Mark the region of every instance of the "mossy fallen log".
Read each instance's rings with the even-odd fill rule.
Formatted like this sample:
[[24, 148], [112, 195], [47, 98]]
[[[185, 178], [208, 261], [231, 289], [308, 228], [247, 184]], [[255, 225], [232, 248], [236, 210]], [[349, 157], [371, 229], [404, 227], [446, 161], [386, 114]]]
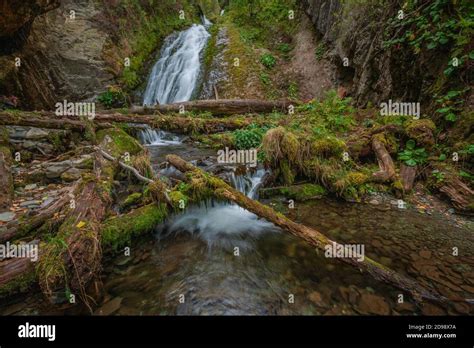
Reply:
[[297, 201], [306, 201], [310, 199], [315, 199], [323, 197], [326, 193], [326, 190], [322, 186], [315, 184], [301, 184], [297, 185], [266, 188], [260, 190], [259, 193], [260, 197], [267, 198], [278, 195], [282, 195], [288, 198], [293, 199]]
[[216, 100], [199, 100], [179, 103], [151, 106], [153, 107], [136, 107], [131, 110], [135, 113], [142, 114], [150, 114], [154, 112], [165, 113], [177, 113], [181, 111], [194, 112], [208, 112], [214, 115], [229, 115], [255, 113], [270, 113], [275, 111], [284, 113], [287, 112], [290, 105], [297, 106], [298, 103], [286, 100], [278, 101], [274, 101], [247, 99], [220, 99]]
[[126, 214], [110, 218], [103, 223], [101, 235], [101, 240], [104, 250], [109, 250], [116, 251], [125, 246], [129, 245], [133, 238], [151, 232], [159, 224], [164, 221], [168, 213], [166, 204], [162, 204], [158, 205], [153, 203], [136, 209]]
[[[167, 161], [181, 172], [186, 173], [189, 180], [198, 180], [203, 181], [213, 190], [214, 194], [217, 198], [233, 202], [262, 218], [264, 218], [278, 226], [284, 230], [304, 240], [318, 249], [325, 251], [327, 246], [333, 246], [345, 248], [344, 246], [328, 238], [320, 232], [301, 224], [296, 223], [289, 219], [281, 213], [276, 212], [271, 208], [257, 201], [251, 199], [233, 188], [222, 180], [194, 166], [175, 155], [167, 155]], [[362, 271], [366, 272], [372, 276], [377, 280], [385, 282], [411, 294], [415, 300], [420, 301], [426, 299], [444, 301], [445, 298], [423, 287], [418, 283], [412, 279], [408, 278], [365, 256], [362, 261], [357, 257], [347, 257], [338, 259]]]
[[[145, 124], [155, 128], [187, 134], [191, 134], [200, 133], [209, 134], [221, 132], [228, 130], [234, 130], [246, 127], [255, 121], [252, 117], [245, 117], [213, 118], [186, 117], [179, 114], [173, 115], [146, 115], [113, 113], [114, 114], [97, 114], [94, 119], [89, 122], [95, 125], [95, 129], [102, 129], [113, 128], [115, 123], [122, 123]], [[90, 129], [88, 123], [77, 118], [67, 117], [58, 117], [52, 112], [43, 112], [39, 115], [33, 112], [20, 112], [14, 115], [6, 112], [0, 112], [0, 125], [10, 125], [29, 126], [41, 128], [74, 130], [79, 132], [84, 133]]]

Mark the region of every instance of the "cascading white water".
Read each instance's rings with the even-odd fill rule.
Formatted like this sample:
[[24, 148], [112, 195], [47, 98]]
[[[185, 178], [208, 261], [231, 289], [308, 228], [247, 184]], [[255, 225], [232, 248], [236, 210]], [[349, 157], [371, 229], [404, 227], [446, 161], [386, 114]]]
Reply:
[[[196, 233], [199, 237], [207, 242], [209, 246], [217, 244], [226, 248], [233, 248], [237, 246], [242, 250], [252, 248], [253, 244], [252, 241], [262, 233], [279, 231], [278, 227], [248, 211], [235, 204], [209, 201], [198, 206], [188, 208], [185, 214], [176, 216], [169, 221], [166, 227], [166, 234], [185, 232]], [[262, 179], [265, 174], [265, 170], [261, 169], [250, 175], [238, 176], [232, 175], [231, 181], [235, 188], [244, 193], [250, 198], [256, 199], [258, 189], [262, 183]], [[241, 238], [245, 234], [247, 238]]]
[[206, 28], [213, 24], [204, 16], [202, 17], [203, 25], [194, 24], [188, 29], [179, 33], [178, 35], [172, 35], [167, 38], [161, 52], [160, 57], [154, 66], [149, 77], [147, 86], [144, 96], [143, 105], [149, 105], [164, 104], [187, 101], [191, 99], [198, 83], [201, 72], [201, 55], [210, 37], [210, 35]]
[[145, 145], [160, 146], [177, 145], [182, 143], [182, 139], [178, 136], [172, 133], [167, 132], [160, 130], [153, 129], [149, 126], [145, 126], [139, 133], [139, 137], [141, 141]]

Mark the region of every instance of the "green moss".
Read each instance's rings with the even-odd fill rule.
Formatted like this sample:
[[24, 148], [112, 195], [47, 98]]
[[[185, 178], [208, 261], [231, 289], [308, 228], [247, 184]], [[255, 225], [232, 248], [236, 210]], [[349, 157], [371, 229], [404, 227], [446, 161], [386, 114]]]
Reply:
[[101, 232], [101, 237], [102, 247], [116, 251], [125, 246], [130, 244], [133, 238], [152, 231], [159, 223], [163, 222], [167, 215], [166, 205], [162, 204], [159, 205], [151, 204], [137, 209], [127, 214], [109, 219], [104, 222]]
[[143, 151], [143, 147], [139, 143], [138, 141], [119, 128], [111, 128], [107, 129], [101, 130], [97, 133], [97, 139], [101, 144], [108, 135], [112, 141], [106, 143], [106, 151], [116, 158], [120, 158], [122, 156], [127, 152], [131, 155], [136, 155]]
[[429, 147], [434, 145], [434, 140], [433, 133], [436, 129], [435, 123], [429, 119], [419, 119], [417, 120], [411, 120], [407, 122], [405, 126], [405, 130], [409, 138], [414, 139], [418, 145]]
[[30, 271], [28, 271], [22, 274], [0, 287], [0, 298], [8, 297], [8, 296], [26, 292], [32, 287], [36, 280], [36, 276], [33, 269]]
[[311, 199], [320, 198], [326, 194], [326, 190], [322, 186], [315, 184], [303, 184], [299, 185], [295, 185], [286, 187], [278, 188], [273, 188], [263, 189], [259, 192], [263, 198], [268, 198], [272, 196], [279, 195], [284, 195], [285, 197], [293, 199], [297, 201], [306, 201]]
[[126, 197], [126, 199], [122, 202], [121, 207], [123, 209], [130, 207], [139, 203], [142, 197], [142, 194], [139, 192], [135, 192]]
[[342, 154], [346, 149], [346, 145], [344, 141], [332, 135], [327, 135], [329, 136], [324, 136], [319, 138], [315, 140], [311, 143], [311, 153], [316, 156], [321, 156], [327, 158], [334, 156], [335, 157], [342, 158]]
[[182, 209], [186, 207], [189, 199], [187, 196], [180, 191], [173, 191], [169, 193], [169, 197], [171, 201], [174, 208], [178, 210], [178, 209]]

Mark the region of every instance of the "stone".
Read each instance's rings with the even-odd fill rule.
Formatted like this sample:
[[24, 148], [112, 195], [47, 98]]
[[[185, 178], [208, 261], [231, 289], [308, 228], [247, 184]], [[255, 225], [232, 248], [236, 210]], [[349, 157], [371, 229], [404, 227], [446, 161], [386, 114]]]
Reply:
[[431, 251], [427, 250], [421, 250], [419, 253], [420, 256], [425, 259], [430, 259], [432, 254]]
[[320, 307], [326, 307], [326, 305], [322, 298], [321, 294], [319, 292], [315, 291], [308, 295], [309, 300], [316, 305]]
[[24, 189], [24, 190], [29, 191], [27, 190], [32, 190], [37, 188], [37, 184], [29, 184], [25, 186]]
[[70, 182], [76, 181], [77, 180], [81, 178], [82, 171], [76, 168], [71, 168], [61, 174], [60, 177], [63, 181]]
[[446, 313], [444, 310], [439, 307], [429, 303], [425, 303], [424, 305], [423, 303], [422, 313], [423, 315], [430, 316], [438, 316], [445, 315]]
[[99, 309], [94, 312], [94, 315], [108, 316], [116, 312], [120, 307], [123, 299], [120, 297], [115, 297], [115, 298], [109, 301], [103, 305]]
[[25, 137], [27, 139], [33, 140], [44, 139], [48, 137], [49, 133], [40, 128], [32, 128], [26, 132]]
[[13, 220], [15, 216], [15, 213], [11, 212], [2, 212], [4, 213], [0, 213], [0, 222], [9, 222]]
[[377, 199], [373, 199], [369, 201], [369, 204], [375, 205], [379, 205], [380, 203]]
[[22, 202], [20, 203], [20, 207], [39, 207], [42, 203], [42, 201], [38, 200], [27, 200], [29, 201]]
[[358, 306], [361, 312], [369, 314], [380, 315], [390, 315], [390, 307], [383, 297], [367, 293], [362, 294], [358, 303]]

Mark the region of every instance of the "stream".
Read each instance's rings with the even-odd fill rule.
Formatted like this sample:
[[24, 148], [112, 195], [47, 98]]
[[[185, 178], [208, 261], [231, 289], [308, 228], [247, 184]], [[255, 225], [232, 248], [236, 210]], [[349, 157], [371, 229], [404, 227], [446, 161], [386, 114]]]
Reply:
[[[418, 304], [406, 294], [403, 303], [398, 302], [400, 290], [378, 281], [335, 259], [328, 258], [302, 241], [236, 205], [211, 200], [187, 208], [185, 212], [172, 215], [151, 234], [133, 243], [131, 256], [117, 255], [106, 260], [102, 275], [105, 297], [95, 313], [105, 315], [350, 315], [364, 314], [395, 315], [401, 314], [416, 315], [459, 314], [474, 313], [474, 237], [469, 227], [455, 227], [441, 217], [424, 215], [414, 211], [398, 209], [392, 206], [375, 206], [344, 202], [329, 198], [298, 203], [291, 211], [282, 197], [264, 201], [296, 221], [312, 227], [341, 243], [364, 243], [367, 256], [403, 274], [416, 279], [424, 286], [433, 288], [452, 300], [443, 305], [431, 303]], [[200, 84], [202, 54], [210, 35], [207, 30], [211, 23], [204, 18], [203, 22], [167, 38], [156, 63], [152, 69], [143, 99], [145, 106], [191, 100]], [[216, 151], [201, 148], [186, 137], [145, 127], [139, 134], [140, 141], [147, 146], [154, 169], [168, 175], [172, 169], [161, 166], [167, 154], [173, 153], [206, 169], [215, 163]], [[0, 314], [88, 314], [87, 309], [66, 304], [53, 306], [46, 301], [39, 290], [26, 295], [17, 295], [1, 305]], [[227, 167], [227, 179], [237, 189], [253, 199], [258, 199], [258, 189], [265, 171], [262, 167], [239, 176]], [[459, 248], [459, 256], [452, 256], [453, 247]]]

